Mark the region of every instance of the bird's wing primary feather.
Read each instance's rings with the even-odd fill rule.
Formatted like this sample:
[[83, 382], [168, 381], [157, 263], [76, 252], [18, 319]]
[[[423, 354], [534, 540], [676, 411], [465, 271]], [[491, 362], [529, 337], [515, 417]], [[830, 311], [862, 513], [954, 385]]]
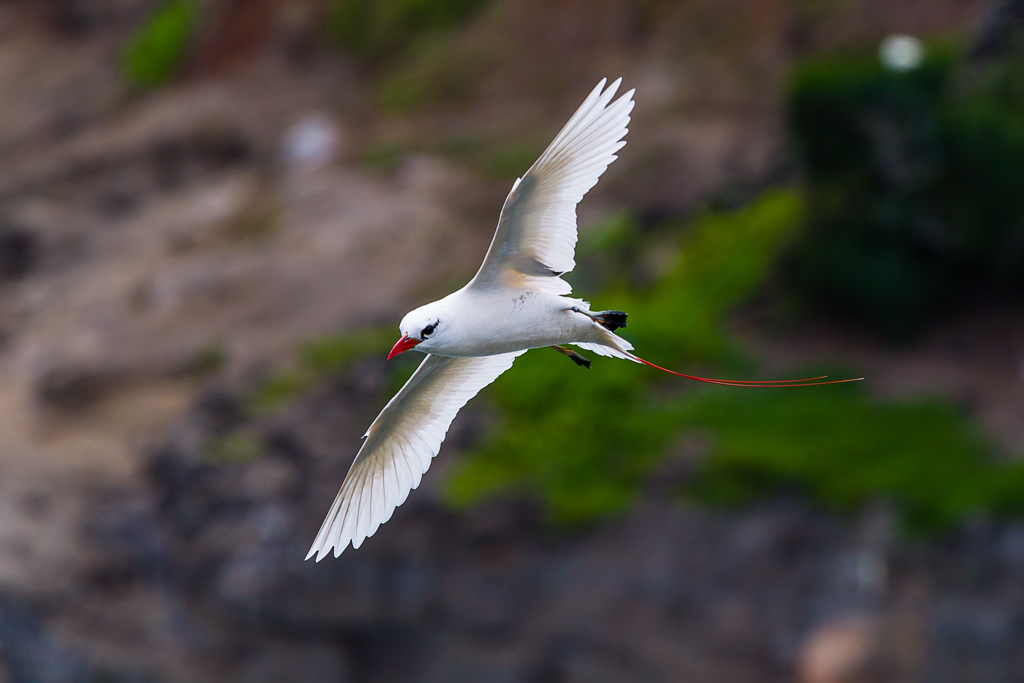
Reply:
[[576, 205], [595, 184], [625, 144], [624, 138], [634, 104], [631, 90], [611, 102], [622, 80], [616, 80], [605, 90], [606, 80], [602, 79], [546, 150], [522, 178], [517, 179], [503, 206], [497, 229], [483, 263], [471, 283], [471, 287], [487, 288], [518, 286], [560, 295], [569, 293], [572, 287], [559, 276], [575, 268], [574, 253], [577, 240]]
[[412, 489], [416, 488], [439, 448], [456, 414], [472, 397], [512, 366], [516, 357], [525, 351], [483, 357], [455, 358], [429, 355], [374, 421], [306, 558], [316, 555], [317, 562], [328, 555], [333, 547], [335, 558], [351, 543], [355, 549], [390, 518], [395, 508], [403, 503]]

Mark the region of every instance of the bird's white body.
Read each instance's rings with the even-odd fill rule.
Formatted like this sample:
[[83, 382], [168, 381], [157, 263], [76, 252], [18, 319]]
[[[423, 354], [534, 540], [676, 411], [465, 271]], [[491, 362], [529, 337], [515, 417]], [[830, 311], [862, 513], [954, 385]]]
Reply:
[[421, 342], [417, 347], [434, 354], [452, 357], [477, 357], [568, 344], [621, 344], [625, 342], [585, 315], [575, 312], [573, 308], [589, 312], [589, 305], [586, 301], [532, 290], [511, 288], [491, 289], [477, 289], [467, 286], [430, 305], [445, 310], [444, 325], [450, 333], [436, 339], [437, 343]]
[[479, 271], [463, 289], [408, 313], [399, 324], [402, 337], [391, 355], [414, 348], [429, 355], [373, 423], [307, 556], [321, 560], [332, 550], [337, 557], [350, 543], [356, 548], [381, 525], [418, 485], [460, 407], [512, 365], [516, 357], [533, 348], [573, 344], [602, 355], [637, 361], [628, 342], [607, 329], [585, 301], [567, 297], [572, 288], [560, 276], [574, 268], [574, 252], [577, 236], [575, 208], [622, 148], [633, 104], [631, 90], [612, 102], [620, 80], [606, 88], [602, 80], [528, 172], [515, 182], [502, 210], [495, 235]]

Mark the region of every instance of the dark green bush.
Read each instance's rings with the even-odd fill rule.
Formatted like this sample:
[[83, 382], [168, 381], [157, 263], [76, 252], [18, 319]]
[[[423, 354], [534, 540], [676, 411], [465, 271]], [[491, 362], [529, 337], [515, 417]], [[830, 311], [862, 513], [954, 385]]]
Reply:
[[334, 0], [329, 17], [327, 29], [331, 37], [342, 47], [357, 56], [372, 59], [386, 58], [404, 50], [422, 35], [447, 28], [465, 19], [488, 0]]
[[701, 464], [689, 495], [703, 502], [728, 505], [744, 503], [773, 491], [796, 492], [836, 511], [852, 511], [872, 500], [886, 500], [898, 510], [908, 530], [928, 534], [948, 529], [977, 513], [1020, 516], [1024, 511], [1024, 465], [1017, 463], [996, 465], [987, 457], [993, 449], [978, 429], [946, 402], [920, 400], [884, 404], [867, 399], [856, 386], [809, 390], [742, 393], [734, 392], [711, 392], [681, 407], [677, 415], [679, 423], [714, 435], [714, 455]]
[[854, 316], [892, 337], [905, 339], [921, 329], [932, 314], [973, 295], [996, 292], [1016, 294], [1024, 282], [1024, 199], [1020, 190], [1024, 171], [1024, 73], [1021, 63], [964, 64], [952, 49], [932, 48], [929, 58], [917, 69], [900, 73], [886, 69], [873, 57], [839, 57], [805, 63], [794, 71], [788, 94], [788, 130], [804, 177], [808, 212], [806, 224], [787, 264], [787, 271], [802, 298]]
[[130, 40], [121, 57], [122, 72], [129, 83], [140, 88], [152, 88], [162, 84], [175, 76], [184, 61], [199, 18], [200, 8], [196, 0], [169, 0], [160, 4], [152, 15]]

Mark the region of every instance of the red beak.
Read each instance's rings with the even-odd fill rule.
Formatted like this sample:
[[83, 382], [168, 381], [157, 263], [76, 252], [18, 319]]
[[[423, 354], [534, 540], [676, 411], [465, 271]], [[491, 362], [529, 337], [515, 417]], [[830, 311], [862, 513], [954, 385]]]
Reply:
[[393, 347], [387, 358], [389, 360], [402, 353], [411, 349], [415, 346], [420, 343], [420, 340], [403, 335]]

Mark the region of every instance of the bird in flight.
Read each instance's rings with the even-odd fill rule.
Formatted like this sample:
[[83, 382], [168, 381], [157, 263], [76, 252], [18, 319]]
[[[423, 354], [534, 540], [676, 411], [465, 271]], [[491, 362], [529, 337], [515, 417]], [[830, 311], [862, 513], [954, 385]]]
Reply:
[[622, 79], [607, 86], [603, 78], [525, 175], [515, 181], [501, 211], [496, 231], [479, 271], [465, 287], [441, 299], [410, 311], [399, 324], [401, 335], [387, 359], [413, 349], [427, 355], [418, 368], [368, 428], [365, 439], [305, 559], [338, 556], [351, 544], [355, 549], [378, 529], [421, 481], [458, 411], [478, 392], [511, 367], [515, 359], [530, 349], [550, 347], [588, 369], [591, 362], [565, 345], [570, 344], [596, 354], [636, 362], [685, 378], [718, 385], [761, 388], [839, 383], [819, 381], [824, 377], [771, 381], [723, 380], [692, 376], [661, 368], [632, 353], [632, 345], [614, 332], [626, 326], [626, 312], [591, 310], [589, 302], [568, 297], [572, 287], [560, 277], [574, 268], [574, 250], [577, 240], [576, 206], [622, 149], [633, 105], [633, 89], [614, 99]]

